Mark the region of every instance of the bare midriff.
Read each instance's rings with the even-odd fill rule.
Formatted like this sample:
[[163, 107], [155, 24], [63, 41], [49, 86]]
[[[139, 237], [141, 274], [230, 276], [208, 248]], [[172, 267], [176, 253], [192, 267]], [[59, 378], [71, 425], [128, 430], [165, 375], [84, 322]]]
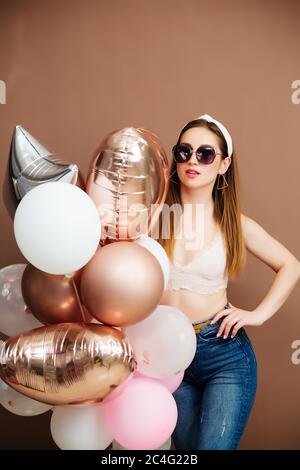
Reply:
[[165, 290], [160, 300], [159, 304], [170, 305], [182, 311], [190, 320], [193, 323], [206, 320], [211, 318], [218, 312], [223, 309], [225, 305], [228, 301], [227, 296], [227, 289], [223, 288], [214, 293], [202, 294], [186, 289], [182, 288], [177, 290]]

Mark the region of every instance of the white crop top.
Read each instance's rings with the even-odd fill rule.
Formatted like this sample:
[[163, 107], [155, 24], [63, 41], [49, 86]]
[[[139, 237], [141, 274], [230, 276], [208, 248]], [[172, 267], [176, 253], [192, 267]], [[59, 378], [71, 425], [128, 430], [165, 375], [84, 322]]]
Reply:
[[218, 231], [215, 237], [209, 245], [202, 251], [198, 254], [196, 254], [193, 260], [185, 266], [170, 262], [170, 275], [168, 284], [166, 290], [188, 289], [202, 294], [206, 294], [216, 292], [220, 289], [227, 287], [228, 280], [228, 276], [225, 271], [226, 263], [226, 252], [223, 237], [220, 231]]

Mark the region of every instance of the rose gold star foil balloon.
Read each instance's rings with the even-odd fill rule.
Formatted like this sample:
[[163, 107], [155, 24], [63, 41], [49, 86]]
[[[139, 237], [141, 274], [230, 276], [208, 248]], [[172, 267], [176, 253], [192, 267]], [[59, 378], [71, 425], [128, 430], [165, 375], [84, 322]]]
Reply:
[[42, 402], [55, 405], [62, 405], [100, 402], [117, 387], [125, 381], [136, 368], [137, 364], [134, 358], [132, 349], [124, 334], [119, 330], [103, 325], [76, 323], [62, 323], [32, 330], [7, 340], [0, 345], [0, 378], [17, 391], [29, 397]]
[[149, 233], [155, 224], [164, 203], [167, 191], [169, 169], [167, 156], [157, 136], [145, 128], [126, 127], [111, 132], [104, 138], [91, 163], [86, 184], [86, 191], [96, 204], [100, 215], [102, 228], [101, 241], [102, 246], [113, 241], [137, 239], [140, 235]]
[[133, 242], [121, 241], [103, 246], [83, 269], [81, 279], [81, 298], [89, 313], [103, 323], [120, 327], [133, 324], [146, 318], [156, 307], [163, 293], [164, 285], [164, 278], [162, 269], [156, 258], [145, 248]]

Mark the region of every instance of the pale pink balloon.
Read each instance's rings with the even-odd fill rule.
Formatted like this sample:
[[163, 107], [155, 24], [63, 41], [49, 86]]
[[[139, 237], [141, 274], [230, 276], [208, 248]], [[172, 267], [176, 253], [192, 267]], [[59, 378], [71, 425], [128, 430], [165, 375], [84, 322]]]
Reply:
[[134, 378], [128, 382], [127, 386], [119, 396], [110, 402], [101, 405], [106, 424], [114, 438], [120, 444], [130, 450], [148, 450], [155, 449], [162, 445], [172, 434], [176, 425], [178, 414], [176, 403], [174, 398], [170, 392], [166, 387], [150, 378], [144, 378]]
[[146, 377], [150, 379], [160, 383], [163, 385], [173, 394], [177, 389], [180, 385], [183, 379], [184, 375], [184, 371], [180, 371], [180, 372], [170, 377], [166, 378], [151, 378], [142, 374], [136, 369], [135, 370], [132, 375], [133, 375], [133, 378], [146, 378]]

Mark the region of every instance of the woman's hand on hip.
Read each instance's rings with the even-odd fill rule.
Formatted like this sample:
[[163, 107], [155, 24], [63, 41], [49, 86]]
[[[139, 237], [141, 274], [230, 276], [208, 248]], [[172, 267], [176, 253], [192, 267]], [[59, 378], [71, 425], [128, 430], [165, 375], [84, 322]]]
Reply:
[[257, 312], [245, 310], [235, 307], [229, 302], [230, 308], [224, 309], [217, 313], [212, 319], [211, 324], [215, 323], [215, 322], [224, 316], [226, 316], [222, 322], [218, 331], [217, 336], [223, 335], [224, 338], [227, 338], [231, 329], [231, 337], [233, 337], [237, 334], [238, 330], [246, 325], [260, 326], [263, 322]]

